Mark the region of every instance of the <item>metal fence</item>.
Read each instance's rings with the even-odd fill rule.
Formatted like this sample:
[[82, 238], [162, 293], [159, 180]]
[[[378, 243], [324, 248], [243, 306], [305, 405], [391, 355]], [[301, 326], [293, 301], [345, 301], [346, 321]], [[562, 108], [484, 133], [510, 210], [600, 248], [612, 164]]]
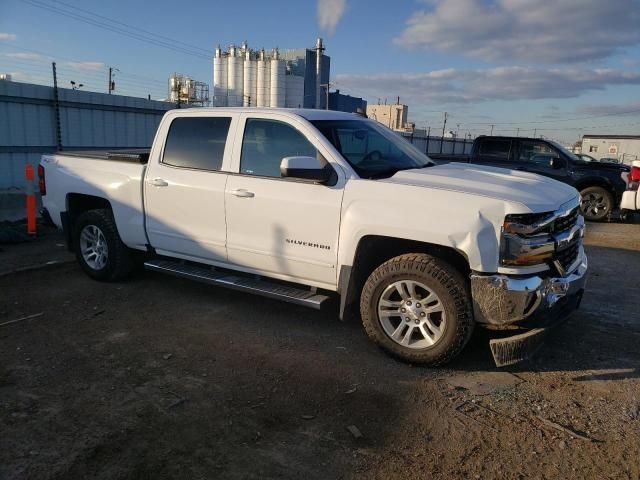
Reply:
[[130, 97], [59, 88], [56, 93], [53, 87], [0, 80], [0, 221], [24, 218], [25, 165], [30, 164], [36, 167], [42, 154], [55, 152], [60, 149], [71, 150], [102, 148], [142, 148], [150, 146], [161, 118], [167, 110], [175, 108], [175, 104], [134, 97]]
[[457, 155], [470, 154], [473, 143], [472, 139], [450, 137], [428, 136], [423, 134], [408, 132], [403, 132], [402, 135], [414, 145], [418, 149], [428, 155], [450, 154]]

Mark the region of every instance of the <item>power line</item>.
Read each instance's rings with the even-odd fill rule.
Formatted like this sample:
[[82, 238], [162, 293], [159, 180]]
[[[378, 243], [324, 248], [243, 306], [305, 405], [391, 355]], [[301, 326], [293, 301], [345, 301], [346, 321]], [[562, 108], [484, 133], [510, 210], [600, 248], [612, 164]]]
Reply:
[[[83, 61], [78, 59], [71, 59], [71, 58], [53, 54], [39, 50], [31, 49], [8, 44], [0, 44], [0, 48], [5, 47], [15, 49], [20, 51], [33, 53], [45, 56], [42, 60], [49, 62], [53, 60], [63, 60], [74, 63], [83, 63]], [[166, 82], [150, 77], [138, 74], [132, 74], [128, 72], [123, 72], [122, 70], [118, 73], [156, 83], [166, 86]], [[31, 59], [33, 60], [21, 59], [20, 60], [39, 62], [39, 60]], [[17, 60], [13, 57], [9, 57], [13, 61]], [[105, 63], [105, 69], [108, 67]]]
[[184, 54], [202, 58], [210, 59], [211, 55], [206, 54], [175, 45], [174, 43], [170, 43], [130, 31], [118, 26], [108, 24], [104, 22], [82, 15], [58, 8], [54, 6], [35, 0], [21, 0], [24, 2], [36, 7], [70, 18], [116, 33], [160, 47], [166, 48]]
[[579, 117], [550, 120], [529, 121], [517, 122], [467, 122], [467, 125], [512, 125], [535, 124], [554, 123], [558, 122], [579, 121], [594, 118], [598, 118], [614, 116], [619, 116], [631, 114], [640, 113], [640, 109], [635, 109], [624, 112], [617, 112], [594, 115], [581, 116]]
[[188, 48], [199, 50], [210, 56], [209, 50], [201, 48], [201, 47], [183, 42], [166, 36], [148, 31], [136, 26], [131, 25], [81, 8], [64, 2], [60, 0], [53, 0], [54, 2], [65, 6], [88, 14], [128, 28], [143, 32], [151, 36], [157, 37], [175, 43], [180, 44]]

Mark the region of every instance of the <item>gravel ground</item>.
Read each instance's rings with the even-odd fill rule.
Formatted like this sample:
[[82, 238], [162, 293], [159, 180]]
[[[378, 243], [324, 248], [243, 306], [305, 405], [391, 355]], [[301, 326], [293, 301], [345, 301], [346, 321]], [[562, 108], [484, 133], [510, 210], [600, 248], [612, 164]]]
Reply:
[[[152, 273], [141, 273], [123, 284], [99, 284], [88, 279], [73, 262], [0, 276], [0, 323], [36, 314], [34, 318], [0, 326], [0, 479], [125, 479], [379, 478], [504, 478], [640, 478], [640, 297], [638, 293], [640, 262], [640, 224], [589, 225], [587, 238], [591, 275], [581, 310], [556, 332], [533, 360], [500, 371], [493, 366], [487, 344], [490, 334], [478, 329], [463, 354], [444, 369], [417, 368], [393, 360], [368, 342], [359, 324], [338, 322], [335, 312], [320, 313], [287, 304]], [[5, 263], [16, 247], [10, 247], [0, 258]], [[20, 245], [20, 256], [29, 255], [29, 249]]]

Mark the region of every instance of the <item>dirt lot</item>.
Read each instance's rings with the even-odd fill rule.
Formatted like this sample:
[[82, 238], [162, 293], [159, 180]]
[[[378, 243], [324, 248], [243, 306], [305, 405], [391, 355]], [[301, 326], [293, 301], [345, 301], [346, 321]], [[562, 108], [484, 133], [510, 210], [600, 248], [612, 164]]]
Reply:
[[[590, 225], [588, 236], [591, 274], [582, 309], [550, 339], [535, 359], [505, 371], [494, 368], [487, 347], [488, 333], [478, 330], [463, 355], [445, 369], [416, 368], [393, 360], [368, 342], [358, 323], [339, 323], [334, 312], [320, 313], [282, 303], [146, 272], [122, 284], [100, 284], [87, 279], [74, 263], [0, 276], [0, 323], [43, 312], [39, 317], [0, 326], [0, 479], [96, 478], [100, 479], [329, 478], [640, 478], [640, 225]], [[10, 248], [0, 255], [0, 263], [7, 261]], [[362, 438], [347, 429], [356, 426]]]

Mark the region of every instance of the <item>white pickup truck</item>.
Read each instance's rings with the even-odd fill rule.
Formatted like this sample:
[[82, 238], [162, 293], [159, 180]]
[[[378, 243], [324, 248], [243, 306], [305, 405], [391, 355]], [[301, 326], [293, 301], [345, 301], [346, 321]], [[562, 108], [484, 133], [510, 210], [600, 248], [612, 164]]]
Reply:
[[45, 213], [66, 232], [68, 243], [85, 272], [96, 280], [113, 281], [128, 276], [137, 260], [149, 269], [318, 308], [337, 300], [340, 319], [359, 311], [367, 335], [385, 350], [406, 361], [435, 365], [449, 361], [464, 348], [476, 324], [513, 333], [511, 337], [490, 340], [492, 351], [498, 366], [519, 361], [538, 345], [548, 329], [578, 307], [585, 286], [587, 263], [582, 244], [584, 221], [579, 212], [579, 194], [573, 187], [535, 174], [463, 164], [437, 165], [398, 135], [374, 121], [346, 113], [316, 110], [200, 108], [170, 111], [162, 118], [151, 151], [65, 152], [43, 156], [39, 170]]

